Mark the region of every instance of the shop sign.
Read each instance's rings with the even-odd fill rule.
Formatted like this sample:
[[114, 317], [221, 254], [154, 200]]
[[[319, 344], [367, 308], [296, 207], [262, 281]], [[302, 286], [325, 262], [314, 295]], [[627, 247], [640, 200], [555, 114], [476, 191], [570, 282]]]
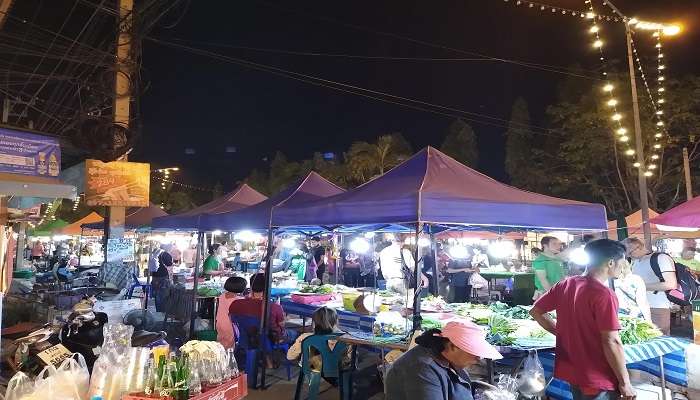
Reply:
[[149, 207], [150, 176], [150, 167], [149, 163], [115, 162], [104, 163], [98, 160], [86, 160], [86, 184], [85, 191], [86, 205], [92, 206]]
[[134, 262], [134, 238], [108, 238], [106, 257], [107, 257], [107, 262]]
[[61, 344], [57, 344], [37, 354], [40, 359], [47, 365], [51, 365], [58, 368], [62, 363], [65, 359], [70, 358], [72, 354], [66, 347]]
[[0, 172], [23, 175], [54, 177], [58, 177], [60, 171], [61, 157], [60, 146], [58, 140], [54, 138], [10, 129], [0, 128]]

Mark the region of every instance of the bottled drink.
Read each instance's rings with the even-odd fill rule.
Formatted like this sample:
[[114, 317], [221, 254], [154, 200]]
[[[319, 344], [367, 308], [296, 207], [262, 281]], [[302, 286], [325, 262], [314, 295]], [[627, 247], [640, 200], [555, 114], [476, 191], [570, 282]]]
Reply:
[[169, 360], [164, 367], [160, 382], [160, 389], [159, 393], [160, 397], [169, 397], [171, 393], [175, 386], [174, 379], [176, 372], [175, 367], [175, 363]]
[[202, 386], [199, 373], [197, 369], [193, 369], [189, 377], [189, 395], [190, 397], [198, 395], [202, 393]]
[[154, 391], [155, 383], [157, 379], [157, 368], [155, 367], [154, 362], [152, 358], [150, 358], [147, 365], [146, 370], [146, 376], [144, 392], [147, 396], [153, 395]]

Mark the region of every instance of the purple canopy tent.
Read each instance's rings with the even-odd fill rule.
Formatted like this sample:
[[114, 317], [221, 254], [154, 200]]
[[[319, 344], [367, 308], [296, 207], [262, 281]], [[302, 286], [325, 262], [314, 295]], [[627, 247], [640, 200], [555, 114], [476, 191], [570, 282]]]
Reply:
[[[150, 227], [154, 218], [168, 216], [168, 214], [156, 205], [150, 204], [149, 207], [137, 208], [133, 208], [127, 211], [127, 214], [125, 218], [125, 229], [130, 230], [134, 230], [148, 228]], [[82, 229], [94, 229], [98, 230], [104, 228], [104, 222], [100, 222], [96, 223], [90, 223], [82, 225]]]
[[246, 184], [242, 184], [235, 190], [223, 196], [203, 205], [180, 214], [153, 219], [153, 229], [185, 230], [194, 231], [200, 231], [200, 218], [206, 214], [214, 214], [231, 212], [245, 208], [261, 202], [268, 198], [256, 191]]
[[592, 230], [601, 231], [607, 228], [606, 211], [602, 205], [555, 198], [522, 190], [503, 184], [464, 165], [432, 147], [427, 147], [385, 174], [363, 185], [338, 195], [313, 201], [285, 204], [274, 211], [271, 224], [276, 227], [311, 225], [405, 224], [425, 223], [447, 225], [471, 225], [493, 227], [506, 227], [526, 229], [573, 230], [579, 231]]
[[700, 228], [700, 197], [696, 197], [669, 210], [650, 220], [653, 224], [676, 227], [695, 228]]
[[209, 213], [202, 216], [200, 222], [200, 230], [207, 231], [220, 230], [224, 231], [247, 230], [269, 230], [272, 215], [276, 213], [279, 207], [284, 206], [297, 207], [310, 202], [342, 193], [344, 190], [330, 182], [315, 172], [310, 172], [307, 176], [291, 185], [279, 193], [266, 200], [252, 206], [224, 213]]

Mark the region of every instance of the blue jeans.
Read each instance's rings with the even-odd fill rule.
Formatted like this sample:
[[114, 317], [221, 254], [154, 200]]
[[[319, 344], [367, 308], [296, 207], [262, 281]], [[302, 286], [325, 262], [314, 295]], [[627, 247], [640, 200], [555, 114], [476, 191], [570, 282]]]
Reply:
[[596, 395], [584, 395], [578, 387], [572, 386], [571, 391], [573, 396], [573, 400], [617, 400], [620, 396], [618, 392], [614, 391], [602, 391]]

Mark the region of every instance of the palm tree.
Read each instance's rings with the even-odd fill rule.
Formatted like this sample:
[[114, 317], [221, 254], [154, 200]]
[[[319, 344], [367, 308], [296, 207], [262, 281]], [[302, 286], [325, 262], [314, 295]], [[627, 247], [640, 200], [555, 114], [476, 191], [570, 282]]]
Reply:
[[349, 171], [352, 177], [362, 183], [367, 181], [375, 176], [384, 174], [387, 171], [398, 164], [409, 156], [411, 152], [410, 147], [402, 135], [398, 133], [380, 136], [374, 144], [360, 141], [352, 144], [346, 156]]

